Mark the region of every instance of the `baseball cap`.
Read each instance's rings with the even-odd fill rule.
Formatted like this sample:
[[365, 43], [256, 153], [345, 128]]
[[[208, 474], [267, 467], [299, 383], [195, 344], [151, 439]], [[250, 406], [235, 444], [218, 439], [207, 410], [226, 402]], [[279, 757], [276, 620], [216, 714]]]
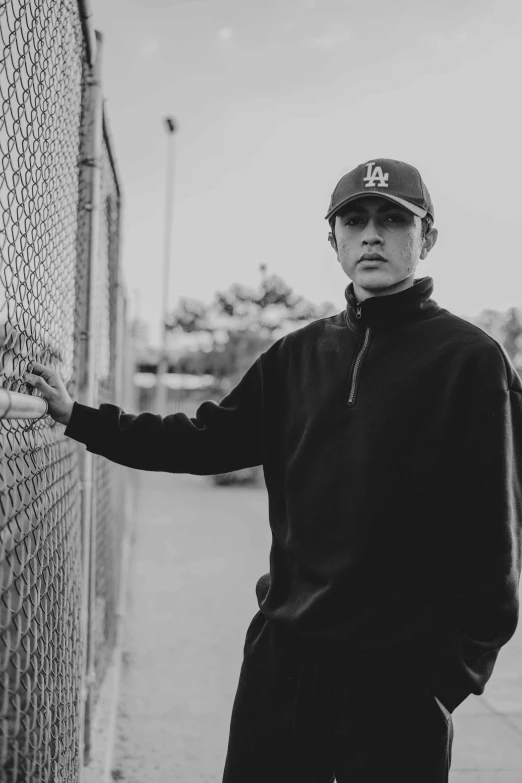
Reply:
[[341, 178], [332, 194], [326, 219], [330, 220], [342, 207], [351, 201], [369, 195], [378, 195], [384, 198], [397, 203], [422, 219], [428, 214], [434, 219], [434, 207], [429, 193], [418, 170], [413, 166], [404, 162], [385, 158], [376, 158], [361, 164]]

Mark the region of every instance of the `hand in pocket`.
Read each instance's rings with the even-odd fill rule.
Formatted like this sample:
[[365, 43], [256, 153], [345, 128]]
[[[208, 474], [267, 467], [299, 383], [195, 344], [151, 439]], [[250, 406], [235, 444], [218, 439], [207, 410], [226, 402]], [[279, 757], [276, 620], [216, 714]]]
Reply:
[[438, 698], [434, 695], [434, 697], [445, 716], [447, 720], [450, 718], [451, 714], [449, 711]]

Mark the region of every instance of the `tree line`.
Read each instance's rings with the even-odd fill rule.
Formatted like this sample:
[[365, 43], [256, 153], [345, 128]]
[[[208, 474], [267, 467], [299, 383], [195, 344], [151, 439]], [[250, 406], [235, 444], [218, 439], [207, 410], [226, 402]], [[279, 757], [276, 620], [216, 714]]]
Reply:
[[[257, 357], [281, 336], [310, 322], [339, 312], [339, 308], [329, 301], [316, 305], [298, 294], [278, 275], [268, 273], [266, 264], [259, 266], [260, 278], [259, 286], [252, 288], [237, 282], [225, 290], [216, 292], [210, 304], [182, 296], [167, 318], [166, 329], [174, 336], [194, 334], [195, 339], [192, 346], [180, 352], [175, 350], [169, 358], [169, 372], [214, 376], [217, 382], [229, 386], [235, 385]], [[505, 311], [485, 309], [473, 317], [461, 316], [480, 327], [502, 344], [518, 372], [522, 374], [522, 310], [512, 307]]]
[[209, 374], [222, 381], [226, 379], [232, 386], [238, 381], [257, 357], [281, 336], [309, 322], [334, 314], [337, 310], [331, 301], [316, 305], [298, 294], [278, 275], [268, 273], [266, 265], [262, 264], [259, 268], [261, 279], [257, 287], [252, 288], [239, 283], [234, 284], [224, 291], [217, 291], [210, 306], [198, 300], [181, 297], [174, 311], [170, 313], [166, 326], [171, 333], [197, 333], [204, 338], [202, 347], [188, 351], [171, 361], [171, 369], [175, 372], [195, 374]]

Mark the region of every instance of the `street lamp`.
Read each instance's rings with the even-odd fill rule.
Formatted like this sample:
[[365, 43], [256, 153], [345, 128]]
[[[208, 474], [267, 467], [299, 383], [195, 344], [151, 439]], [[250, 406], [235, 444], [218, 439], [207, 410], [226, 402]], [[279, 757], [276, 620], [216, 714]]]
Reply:
[[166, 416], [167, 402], [167, 396], [166, 375], [168, 371], [167, 319], [169, 300], [169, 285], [171, 254], [174, 171], [174, 136], [177, 130], [177, 126], [173, 118], [167, 116], [164, 121], [164, 125], [167, 135], [166, 195], [165, 206], [164, 264], [163, 269], [162, 314], [161, 351], [157, 369], [156, 390], [156, 413]]

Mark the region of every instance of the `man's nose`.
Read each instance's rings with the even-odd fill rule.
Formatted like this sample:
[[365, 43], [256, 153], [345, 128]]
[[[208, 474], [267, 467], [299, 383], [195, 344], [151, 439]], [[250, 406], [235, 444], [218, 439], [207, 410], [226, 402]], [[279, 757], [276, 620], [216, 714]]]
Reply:
[[378, 225], [377, 221], [373, 220], [368, 220], [368, 222], [363, 233], [362, 240], [363, 244], [373, 245], [378, 244], [378, 245], [383, 243], [383, 238]]

